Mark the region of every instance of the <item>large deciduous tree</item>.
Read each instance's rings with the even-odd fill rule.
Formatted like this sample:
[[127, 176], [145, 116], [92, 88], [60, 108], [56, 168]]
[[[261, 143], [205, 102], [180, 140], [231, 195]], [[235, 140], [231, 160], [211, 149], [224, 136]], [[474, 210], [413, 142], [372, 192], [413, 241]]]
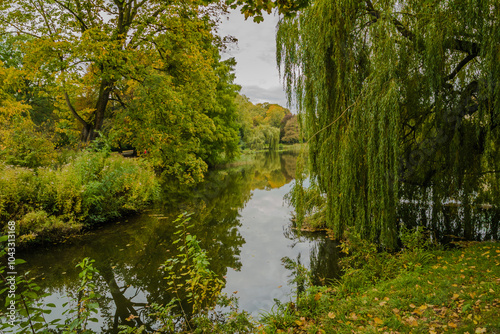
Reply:
[[0, 6], [0, 31], [7, 34], [28, 36], [17, 41], [22, 57], [22, 67], [28, 79], [50, 88], [50, 93], [56, 97], [60, 123], [71, 116], [78, 126], [83, 144], [93, 140], [101, 133], [106, 133], [116, 143], [137, 148], [168, 174], [188, 182], [200, 181], [208, 166], [232, 158], [238, 151], [238, 129], [234, 99], [239, 88], [233, 84], [233, 60], [222, 61], [220, 55], [226, 41], [215, 34], [220, 13], [225, 13], [225, 6], [217, 1], [201, 0], [46, 0], [16, 0]]
[[398, 209], [402, 203], [412, 203], [416, 199], [433, 202], [434, 212], [429, 228], [438, 228], [439, 210], [434, 210], [453, 199], [462, 207], [461, 220], [453, 223], [459, 225], [462, 237], [470, 238], [481, 229], [481, 223], [470, 220], [473, 206], [498, 199], [500, 165], [500, 19], [500, 3], [495, 0], [476, 1], [458, 0], [377, 1], [365, 0], [314, 0], [295, 15], [281, 20], [277, 35], [278, 57], [290, 98], [294, 98], [304, 116], [306, 135], [309, 140], [309, 156], [313, 181], [324, 196], [326, 224], [340, 237], [346, 228], [351, 227], [363, 236], [388, 248], [396, 247], [398, 226]]
[[[177, 44], [186, 35], [173, 30], [180, 24], [171, 24], [173, 20], [183, 19], [201, 22], [197, 28], [209, 35], [213, 25], [209, 12], [211, 7], [202, 7], [207, 1], [161, 0], [93, 0], [89, 1], [71, 0], [15, 0], [8, 2], [3, 2], [0, 8], [0, 28], [2, 32], [30, 36], [23, 47], [24, 56], [24, 67], [30, 70], [32, 75], [44, 79], [46, 83], [57, 83], [60, 96], [64, 99], [68, 109], [79, 123], [81, 130], [81, 140], [85, 142], [93, 140], [102, 128], [109, 115], [110, 100], [120, 101], [122, 92], [117, 88], [122, 78], [134, 78], [140, 80], [146, 65], [168, 73], [172, 64], [168, 62], [171, 51], [170, 46]], [[195, 40], [184, 40], [187, 49], [195, 47]], [[75, 100], [85, 96], [85, 103], [78, 104]], [[210, 43], [214, 40], [205, 38], [202, 43]], [[198, 37], [191, 33], [190, 38]]]

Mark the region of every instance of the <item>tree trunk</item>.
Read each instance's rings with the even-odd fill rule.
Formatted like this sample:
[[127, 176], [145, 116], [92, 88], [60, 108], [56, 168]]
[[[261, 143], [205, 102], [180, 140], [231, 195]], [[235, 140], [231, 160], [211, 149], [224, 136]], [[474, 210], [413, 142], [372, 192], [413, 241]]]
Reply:
[[93, 120], [87, 123], [87, 126], [82, 127], [81, 138], [81, 142], [87, 143], [93, 141], [98, 135], [102, 127], [105, 116], [106, 109], [114, 83], [114, 81], [102, 80], [100, 86], [98, 99], [96, 103], [95, 110], [92, 116]]

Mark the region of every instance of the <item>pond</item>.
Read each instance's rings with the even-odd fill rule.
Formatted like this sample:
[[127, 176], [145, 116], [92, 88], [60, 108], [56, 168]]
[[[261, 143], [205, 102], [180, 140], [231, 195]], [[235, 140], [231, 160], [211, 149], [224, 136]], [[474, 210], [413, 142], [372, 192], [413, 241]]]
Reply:
[[[339, 272], [338, 263], [339, 251], [338, 244], [321, 234], [297, 235], [291, 228], [292, 209], [285, 203], [284, 196], [290, 191], [295, 173], [296, 153], [276, 153], [258, 154], [247, 163], [239, 166], [211, 171], [206, 177], [206, 181], [195, 188], [178, 188], [166, 185], [163, 190], [163, 199], [160, 204], [139, 216], [114, 222], [77, 238], [70, 239], [64, 244], [39, 249], [18, 255], [28, 262], [21, 270], [30, 271], [44, 292], [50, 294], [42, 302], [56, 304], [51, 314], [46, 317], [47, 321], [65, 317], [63, 303], [75, 301], [79, 284], [78, 270], [75, 265], [86, 257], [93, 258], [99, 272], [97, 291], [101, 296], [99, 303], [98, 323], [91, 323], [90, 328], [98, 332], [114, 333], [120, 324], [138, 325], [142, 324], [154, 329], [154, 320], [147, 315], [152, 312], [147, 306], [152, 303], [165, 304], [174, 297], [167, 291], [164, 276], [159, 268], [176, 250], [173, 220], [182, 212], [192, 212], [191, 221], [194, 225], [190, 232], [196, 235], [211, 260], [210, 268], [225, 281], [224, 293], [237, 295], [240, 308], [256, 316], [261, 312], [271, 311], [275, 298], [287, 302], [293, 299], [294, 286], [289, 282], [291, 273], [282, 263], [282, 258], [287, 257], [313, 269], [316, 280], [338, 277]], [[138, 316], [128, 322], [131, 314]]]

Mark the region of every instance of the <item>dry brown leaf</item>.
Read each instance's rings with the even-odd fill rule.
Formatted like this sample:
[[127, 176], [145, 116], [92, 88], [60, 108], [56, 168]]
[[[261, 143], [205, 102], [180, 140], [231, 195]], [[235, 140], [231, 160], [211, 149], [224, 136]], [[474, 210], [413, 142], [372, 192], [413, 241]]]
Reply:
[[416, 319], [412, 316], [411, 316], [406, 320], [409, 325], [414, 327], [418, 326], [418, 323]]

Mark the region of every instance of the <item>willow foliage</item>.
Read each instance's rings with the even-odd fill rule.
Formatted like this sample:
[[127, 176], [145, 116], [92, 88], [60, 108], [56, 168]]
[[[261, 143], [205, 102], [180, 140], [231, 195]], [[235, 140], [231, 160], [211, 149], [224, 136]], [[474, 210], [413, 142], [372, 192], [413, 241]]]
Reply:
[[[347, 227], [353, 228], [365, 238], [381, 243], [384, 247], [393, 248], [397, 241], [398, 211], [402, 204], [417, 200], [432, 201], [434, 209], [456, 199], [463, 208], [462, 235], [469, 238], [479, 229], [468, 217], [475, 204], [492, 203], [498, 194], [500, 97], [500, 3], [495, 0], [418, 0], [414, 1], [368, 0], [315, 0], [295, 16], [281, 19], [277, 35], [277, 59], [285, 81], [289, 100], [296, 103], [300, 111], [309, 145], [309, 158], [313, 182], [318, 186], [326, 204], [326, 224], [340, 236]], [[431, 228], [438, 220], [437, 213], [433, 213]], [[297, 205], [308, 204], [296, 197]]]

